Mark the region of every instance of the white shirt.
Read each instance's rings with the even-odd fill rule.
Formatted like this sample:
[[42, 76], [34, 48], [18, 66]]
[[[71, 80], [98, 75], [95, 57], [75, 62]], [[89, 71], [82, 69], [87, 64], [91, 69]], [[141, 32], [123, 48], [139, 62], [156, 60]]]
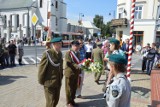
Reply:
[[106, 102], [108, 106], [106, 107], [130, 107], [131, 91], [131, 87], [129, 82], [126, 77], [125, 77], [123, 73], [118, 73], [113, 79], [113, 83], [110, 84], [107, 89], [106, 94]]
[[93, 48], [93, 45], [91, 44], [86, 44], [85, 48], [86, 46], [86, 52], [92, 52]]
[[139, 45], [136, 46], [136, 51], [140, 51], [141, 50], [141, 46]]

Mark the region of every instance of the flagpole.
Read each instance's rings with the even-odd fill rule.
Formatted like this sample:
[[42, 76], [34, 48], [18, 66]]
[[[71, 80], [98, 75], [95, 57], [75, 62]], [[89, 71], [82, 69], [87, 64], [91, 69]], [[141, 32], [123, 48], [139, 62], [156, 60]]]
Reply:
[[132, 45], [133, 37], [134, 23], [134, 18], [135, 8], [135, 4], [136, 0], [132, 0], [131, 13], [130, 26], [130, 31], [129, 44], [129, 49], [128, 60], [127, 73], [127, 77], [130, 82], [131, 80], [130, 75], [131, 71], [131, 67], [132, 53], [133, 50]]

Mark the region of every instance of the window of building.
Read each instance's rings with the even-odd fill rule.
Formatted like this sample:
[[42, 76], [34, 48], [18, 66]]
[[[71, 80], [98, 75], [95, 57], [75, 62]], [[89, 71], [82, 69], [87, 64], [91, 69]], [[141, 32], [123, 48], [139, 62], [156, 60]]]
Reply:
[[28, 19], [27, 15], [28, 16], [27, 14], [23, 14], [23, 26], [27, 26], [27, 21], [28, 23], [27, 17]]
[[8, 27], [7, 26], [7, 18], [5, 14], [4, 16], [4, 28]]
[[17, 15], [17, 27], [19, 27], [19, 15]]
[[134, 31], [133, 34], [134, 35], [133, 40], [133, 44], [135, 47], [138, 43], [139, 44], [143, 45], [143, 39], [144, 31]]
[[123, 13], [124, 9], [125, 8], [119, 8], [118, 13], [118, 18], [123, 18], [123, 15], [124, 11]]
[[56, 26], [58, 26], [58, 18], [56, 16]]
[[40, 0], [40, 7], [41, 9], [43, 5], [41, 4], [43, 4], [43, 0]]
[[10, 15], [10, 23], [12, 27], [12, 15]]
[[48, 12], [47, 17], [47, 19], [50, 19], [51, 13], [52, 12]]
[[159, 36], [160, 36], [160, 31], [157, 31], [156, 35]]
[[58, 1], [56, 1], [56, 5], [55, 6], [57, 10], [58, 8]]
[[142, 19], [142, 6], [136, 6], [135, 9], [135, 19]]

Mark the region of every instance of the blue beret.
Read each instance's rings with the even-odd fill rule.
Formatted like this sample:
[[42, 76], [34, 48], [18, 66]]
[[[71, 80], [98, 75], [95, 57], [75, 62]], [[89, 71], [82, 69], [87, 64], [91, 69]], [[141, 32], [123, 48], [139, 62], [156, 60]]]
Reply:
[[50, 42], [52, 43], [59, 42], [63, 41], [62, 40], [62, 38], [60, 37], [56, 37], [52, 39], [51, 40]]
[[127, 61], [125, 57], [119, 54], [111, 54], [109, 57], [109, 61], [119, 64], [125, 64], [126, 66], [127, 62]]
[[77, 46], [81, 44], [77, 41], [73, 41], [72, 40], [71, 45], [77, 45]]
[[113, 39], [110, 40], [110, 43], [113, 43], [119, 45], [120, 44], [119, 40], [113, 38]]

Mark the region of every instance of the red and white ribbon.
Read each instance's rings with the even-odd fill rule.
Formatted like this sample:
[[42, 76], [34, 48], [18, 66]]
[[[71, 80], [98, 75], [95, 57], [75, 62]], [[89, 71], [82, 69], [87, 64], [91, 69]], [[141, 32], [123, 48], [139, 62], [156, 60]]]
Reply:
[[80, 62], [76, 55], [75, 55], [73, 51], [70, 51], [70, 54], [73, 61], [77, 64], [81, 63]]
[[127, 77], [129, 81], [131, 81], [130, 76], [131, 70], [131, 66], [132, 52], [133, 51], [132, 48], [133, 34], [134, 26], [134, 18], [135, 8], [135, 4], [136, 0], [132, 0], [131, 14], [130, 25], [130, 34], [129, 47], [128, 61], [127, 72]]
[[[73, 51], [70, 51], [70, 55], [72, 59], [72, 61], [76, 63], [76, 64], [80, 64], [80, 61], [79, 60]], [[78, 89], [80, 87], [81, 83], [81, 75], [80, 76], [79, 74], [77, 83]]]

